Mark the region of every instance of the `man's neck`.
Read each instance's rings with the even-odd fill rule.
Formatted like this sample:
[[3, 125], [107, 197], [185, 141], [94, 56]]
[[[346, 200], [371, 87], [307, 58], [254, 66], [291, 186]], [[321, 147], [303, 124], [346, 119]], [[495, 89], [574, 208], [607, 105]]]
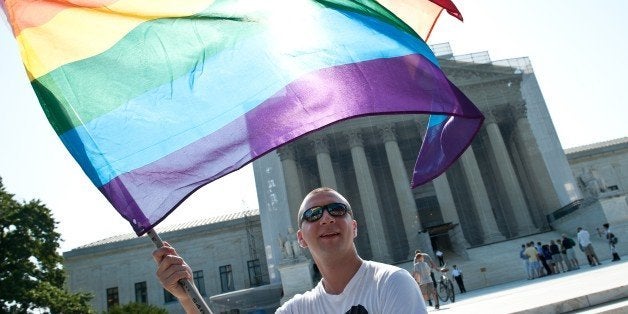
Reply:
[[349, 282], [357, 272], [364, 261], [356, 254], [347, 258], [331, 260], [326, 263], [317, 264], [321, 273], [323, 278], [322, 281], [325, 291], [330, 294], [339, 294], [343, 292]]

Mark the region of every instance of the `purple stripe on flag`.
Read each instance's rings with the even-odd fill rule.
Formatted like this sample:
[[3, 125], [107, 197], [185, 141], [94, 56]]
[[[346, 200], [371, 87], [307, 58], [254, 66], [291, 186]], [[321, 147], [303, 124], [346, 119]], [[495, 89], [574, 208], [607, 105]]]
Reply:
[[411, 113], [434, 113], [454, 116], [441, 125], [439, 130], [428, 130], [423, 149], [427, 152], [419, 157], [413, 181], [415, 185], [426, 182], [439, 175], [461, 154], [480, 128], [483, 117], [479, 110], [447, 79], [440, 69], [422, 56], [414, 54], [408, 56], [385, 59], [378, 59], [324, 69], [309, 74], [293, 82], [254, 109], [212, 134], [157, 161], [119, 176], [100, 188], [121, 215], [131, 222], [137, 234], [141, 235], [158, 223], [189, 195], [204, 185], [238, 169], [273, 149], [308, 133], [333, 123], [354, 117], [378, 114]]
[[429, 128], [428, 129], [422, 143], [421, 149], [415, 165], [411, 186], [416, 187], [429, 181], [437, 177], [441, 174], [454, 162], [462, 155], [473, 139], [473, 136], [478, 132], [484, 117], [472, 119], [453, 116], [442, 123]]

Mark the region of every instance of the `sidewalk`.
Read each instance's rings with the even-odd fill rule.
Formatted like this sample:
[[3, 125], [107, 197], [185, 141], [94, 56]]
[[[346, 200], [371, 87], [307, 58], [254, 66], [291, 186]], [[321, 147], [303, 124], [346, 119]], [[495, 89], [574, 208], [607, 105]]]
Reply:
[[[586, 265], [577, 270], [532, 280], [522, 280], [475, 290], [462, 294], [456, 294], [456, 303], [441, 303], [440, 310], [436, 310], [428, 305], [428, 312], [461, 313], [563, 313], [576, 311], [580, 312], [586, 310], [586, 313], [628, 313], [628, 256], [623, 256], [620, 262], [602, 261], [602, 265], [594, 267]], [[454, 291], [459, 292], [456, 285]]]

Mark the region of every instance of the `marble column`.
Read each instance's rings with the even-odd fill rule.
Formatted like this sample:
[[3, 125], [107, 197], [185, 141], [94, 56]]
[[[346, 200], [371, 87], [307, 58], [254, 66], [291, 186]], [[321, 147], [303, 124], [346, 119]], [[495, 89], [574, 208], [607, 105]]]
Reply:
[[553, 186], [549, 172], [539, 149], [529, 122], [527, 118], [527, 110], [524, 102], [510, 105], [510, 109], [516, 122], [516, 140], [521, 153], [525, 161], [526, 169], [530, 170], [534, 178], [534, 183], [535, 192], [539, 195], [538, 199], [543, 207], [543, 216], [561, 207]]
[[376, 196], [376, 192], [374, 186], [370, 173], [368, 161], [364, 149], [360, 132], [352, 131], [347, 134], [351, 149], [351, 153], [357, 181], [360, 198], [368, 232], [368, 236], [374, 260], [385, 262], [390, 262], [391, 260], [382, 221], [381, 213]]
[[295, 157], [295, 152], [293, 148], [289, 146], [285, 146], [277, 150], [281, 161], [286, 185], [286, 190], [291, 222], [294, 229], [298, 229], [298, 225], [296, 223], [297, 216], [301, 202], [304, 196], [302, 191], [298, 174], [297, 165]]
[[525, 163], [526, 161], [517, 144], [517, 140], [513, 139], [505, 142], [509, 143], [508, 147], [512, 157], [514, 169], [519, 169], [518, 173], [520, 173], [519, 179], [521, 184], [522, 189], [526, 198], [533, 222], [537, 228], [541, 228], [544, 230], [550, 230], [544, 227], [549, 226], [547, 219], [542, 213], [540, 209], [541, 207], [538, 194], [535, 188], [535, 178], [532, 172], [528, 171]]
[[[460, 221], [446, 173], [444, 173], [432, 180], [432, 181], [436, 194], [437, 200], [438, 200], [444, 222], [450, 222], [454, 224], [459, 224]], [[466, 256], [466, 248], [471, 246], [470, 245], [462, 233], [460, 225], [454, 230], [450, 231], [450, 239], [455, 251], [461, 255]]]
[[470, 145], [465, 152], [461, 155], [460, 160], [468, 188], [470, 192], [471, 200], [479, 218], [484, 237], [484, 243], [496, 242], [497, 241], [504, 240], [505, 238], [498, 229], [484, 182], [481, 176], [480, 170], [472, 147]]
[[403, 159], [395, 135], [393, 125], [380, 126], [380, 132], [383, 139], [394, 187], [402, 217], [409, 248], [408, 256], [409, 260], [414, 258], [414, 251], [420, 246], [419, 241], [418, 232], [422, 230], [422, 226], [412, 191], [410, 187], [410, 182], [405, 168]]
[[321, 186], [329, 187], [337, 190], [337, 184], [330, 155], [329, 150], [328, 142], [325, 136], [320, 135], [313, 138], [315, 149], [316, 156], [319, 175]]
[[518, 236], [526, 235], [538, 231], [533, 224], [528, 207], [525, 201], [524, 196], [515, 171], [495, 117], [494, 113], [485, 112], [485, 125], [492, 152], [496, 161], [494, 165], [496, 171], [501, 180], [506, 196], [506, 205], [513, 214], [515, 218], [517, 227], [516, 232]]

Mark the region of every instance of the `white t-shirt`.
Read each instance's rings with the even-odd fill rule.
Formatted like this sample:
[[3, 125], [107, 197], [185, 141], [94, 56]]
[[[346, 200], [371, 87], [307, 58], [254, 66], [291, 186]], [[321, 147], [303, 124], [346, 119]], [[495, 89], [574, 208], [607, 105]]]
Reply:
[[325, 291], [321, 280], [312, 290], [296, 295], [277, 310], [276, 313], [372, 313], [427, 313], [427, 309], [417, 284], [408, 271], [395, 266], [371, 261], [364, 261], [358, 271], [349, 282], [342, 293], [338, 295], [329, 294]]
[[589, 232], [583, 229], [577, 233], [577, 238], [580, 244], [584, 247], [589, 246], [587, 245], [591, 244]]
[[432, 283], [431, 272], [431, 267], [424, 261], [422, 262], [418, 262], [414, 263], [414, 269], [413, 267], [414, 272], [418, 273], [418, 283], [421, 285], [429, 283]]

